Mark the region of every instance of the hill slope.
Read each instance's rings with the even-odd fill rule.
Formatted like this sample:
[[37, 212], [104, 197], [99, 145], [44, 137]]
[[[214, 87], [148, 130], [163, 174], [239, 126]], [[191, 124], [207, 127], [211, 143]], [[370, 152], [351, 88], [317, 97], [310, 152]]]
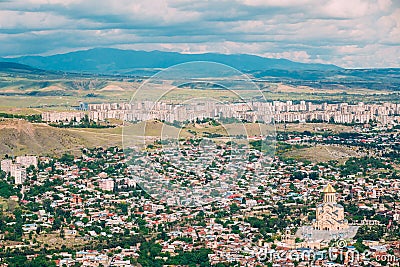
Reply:
[[45, 124], [33, 124], [23, 120], [15, 120], [7, 119], [0, 121], [0, 154], [3, 155], [7, 154], [11, 155], [38, 154], [38, 155], [47, 154], [59, 155], [65, 153], [78, 153], [81, 147], [85, 147], [121, 145], [121, 134], [115, 129], [89, 129], [92, 131], [86, 131], [79, 129], [64, 129], [52, 127]]
[[[27, 154], [44, 155], [48, 154], [53, 155], [60, 155], [65, 153], [80, 154], [80, 149], [84, 147], [96, 147], [100, 146], [104, 147], [117, 146], [122, 147], [122, 127], [98, 129], [94, 128], [56, 128], [43, 123], [31, 123], [24, 120], [14, 119], [0, 119], [0, 155], [14, 155], [14, 156]], [[158, 139], [161, 135], [173, 137], [179, 135], [185, 137], [193, 135], [187, 131], [167, 125], [163, 125], [160, 121], [150, 121], [146, 123], [143, 122], [126, 126], [125, 134], [125, 141], [124, 145], [142, 144], [143, 140], [142, 135], [146, 136], [146, 140]]]

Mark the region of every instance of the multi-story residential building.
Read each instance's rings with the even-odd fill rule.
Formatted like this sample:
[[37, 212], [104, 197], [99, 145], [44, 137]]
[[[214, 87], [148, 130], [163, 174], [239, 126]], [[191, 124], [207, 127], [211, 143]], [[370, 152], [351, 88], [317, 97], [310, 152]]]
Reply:
[[400, 114], [400, 104], [386, 103], [382, 105], [358, 103], [357, 105], [351, 105], [347, 103], [333, 104], [324, 103], [322, 104], [314, 104], [310, 102], [300, 101], [300, 104], [295, 104], [291, 101], [282, 102], [278, 101], [268, 102], [236, 103], [219, 103], [211, 102], [187, 104], [175, 104], [163, 102], [158, 102], [145, 101], [134, 103], [115, 103], [89, 104], [89, 119], [96, 121], [100, 121], [108, 119], [117, 119], [129, 121], [143, 121], [156, 119], [171, 122], [192, 120], [208, 118], [234, 118], [253, 122], [260, 121], [268, 123], [275, 122], [303, 122], [316, 120], [320, 121], [340, 123], [367, 123], [374, 121], [384, 124], [394, 123], [397, 120], [395, 116]]
[[42, 118], [43, 121], [50, 122], [69, 122], [75, 120], [78, 122], [79, 122], [85, 117], [85, 113], [83, 112], [45, 112], [41, 114]]
[[25, 167], [34, 166], [36, 169], [38, 163], [37, 158], [36, 156], [20, 156], [16, 157], [16, 163], [18, 163]]
[[113, 179], [103, 179], [99, 181], [99, 185], [100, 189], [104, 190], [105, 191], [113, 191], [114, 187], [114, 183]]
[[15, 184], [22, 184], [25, 182], [26, 178], [26, 171], [25, 167], [21, 166], [22, 165], [17, 163], [11, 165], [10, 175], [13, 177], [14, 177]]
[[1, 161], [1, 170], [7, 173], [9, 173], [11, 171], [12, 161], [11, 159], [5, 159]]

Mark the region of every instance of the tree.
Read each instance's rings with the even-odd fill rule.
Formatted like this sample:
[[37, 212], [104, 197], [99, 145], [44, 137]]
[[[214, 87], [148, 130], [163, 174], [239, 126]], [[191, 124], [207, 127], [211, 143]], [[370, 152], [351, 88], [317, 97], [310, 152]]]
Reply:
[[58, 217], [54, 219], [52, 227], [53, 230], [57, 230], [60, 229], [61, 225], [61, 221], [59, 217]]
[[164, 265], [162, 260], [158, 259], [156, 259], [160, 254], [162, 249], [161, 245], [153, 243], [154, 242], [143, 242], [140, 247], [140, 249], [138, 261], [142, 266], [147, 267], [145, 266], [152, 267], [160, 267]]
[[[17, 195], [19, 194], [14, 187], [5, 181], [4, 180], [0, 180], [0, 196], [6, 198], [8, 198], [13, 195]], [[4, 175], [4, 178], [0, 178], [3, 179], [6, 177]]]
[[18, 258], [15, 262], [14, 260], [9, 262], [10, 263], [10, 267], [17, 267], [21, 266], [30, 267], [56, 267], [56, 266], [55, 262], [46, 258], [45, 255], [40, 255], [30, 261], [28, 260], [27, 260], [25, 256], [18, 256]]
[[362, 239], [357, 239], [356, 243], [354, 243], [354, 247], [356, 248], [358, 252], [362, 253], [369, 247], [367, 246], [362, 243]]
[[44, 199], [43, 202], [43, 206], [46, 212], [52, 212], [53, 210], [53, 208], [51, 206], [51, 200], [49, 199]]
[[14, 212], [15, 220], [16, 224], [15, 225], [14, 232], [14, 236], [15, 240], [20, 240], [23, 234], [22, 226], [23, 222], [22, 216], [22, 212], [20, 208], [16, 208]]
[[61, 158], [58, 160], [62, 163], [70, 165], [72, 164], [74, 160], [74, 156], [69, 154], [63, 154]]
[[358, 239], [363, 240], [370, 240], [377, 241], [381, 239], [384, 233], [384, 229], [383, 226], [378, 225], [370, 226], [364, 225], [359, 228], [355, 237], [358, 241]]
[[292, 183], [290, 183], [289, 188], [291, 191], [296, 191], [296, 188], [294, 184]]
[[240, 210], [240, 208], [236, 203], [232, 203], [230, 206], [230, 210], [231, 214], [233, 214]]
[[309, 178], [312, 180], [317, 180], [319, 177], [319, 173], [314, 171], [309, 173]]
[[122, 203], [120, 204], [119, 205], [119, 206], [123, 214], [126, 215], [128, 214], [128, 209], [129, 205], [126, 203]]
[[300, 171], [295, 171], [297, 172], [294, 172], [292, 176], [294, 178], [292, 179], [303, 180], [305, 178], [305, 174], [304, 173]]

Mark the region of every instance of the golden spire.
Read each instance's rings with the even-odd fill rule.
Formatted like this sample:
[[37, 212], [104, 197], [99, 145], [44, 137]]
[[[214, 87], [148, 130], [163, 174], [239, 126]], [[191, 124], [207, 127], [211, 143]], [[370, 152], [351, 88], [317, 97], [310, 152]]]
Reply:
[[323, 193], [336, 193], [336, 191], [330, 183], [324, 188]]

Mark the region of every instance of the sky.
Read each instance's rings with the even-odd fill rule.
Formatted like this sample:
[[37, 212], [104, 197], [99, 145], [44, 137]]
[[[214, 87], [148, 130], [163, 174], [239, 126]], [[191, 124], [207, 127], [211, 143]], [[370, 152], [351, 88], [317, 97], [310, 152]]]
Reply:
[[111, 1], [93, 0], [0, 0], [0, 57], [11, 57], [25, 55], [47, 55], [100, 47], [108, 47], [149, 51], [153, 50], [172, 51], [184, 53], [197, 53], [216, 52], [228, 54], [251, 54], [275, 58], [285, 58], [300, 62], [329, 63], [348, 68], [385, 67], [400, 67], [400, 0], [243, 0], [239, 1], [209, 0], [117, 0]]

